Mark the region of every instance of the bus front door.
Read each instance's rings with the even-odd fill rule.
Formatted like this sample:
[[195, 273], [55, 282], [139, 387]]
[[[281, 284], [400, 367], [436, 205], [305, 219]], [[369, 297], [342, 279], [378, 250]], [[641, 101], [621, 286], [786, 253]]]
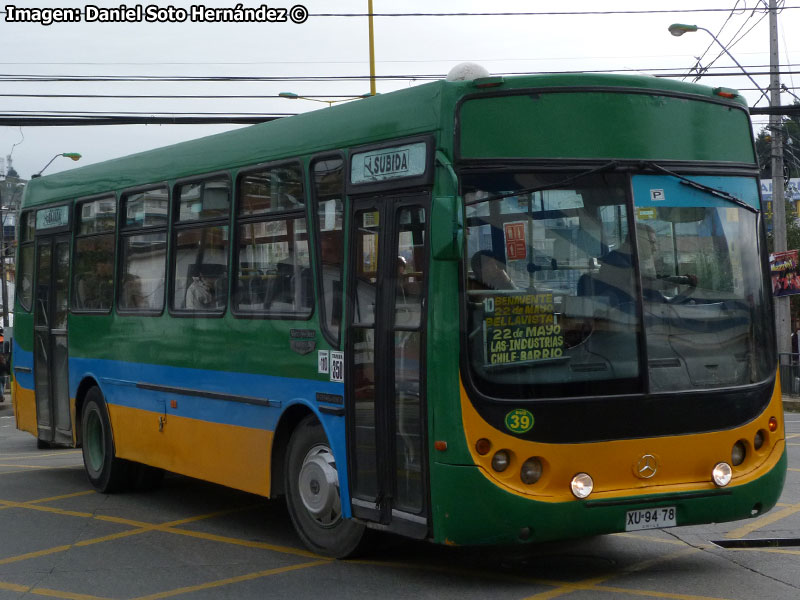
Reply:
[[68, 237], [54, 236], [39, 236], [36, 246], [36, 277], [34, 319], [34, 379], [37, 413], [39, 447], [45, 447], [51, 443], [68, 444], [73, 443], [68, 382], [67, 329], [70, 246]]
[[351, 504], [354, 516], [379, 523], [390, 530], [419, 538], [426, 537], [428, 529], [428, 497], [424, 353], [425, 343], [425, 299], [428, 261], [426, 219], [429, 204], [426, 196], [394, 196], [356, 200], [353, 204], [347, 311], [346, 376]]

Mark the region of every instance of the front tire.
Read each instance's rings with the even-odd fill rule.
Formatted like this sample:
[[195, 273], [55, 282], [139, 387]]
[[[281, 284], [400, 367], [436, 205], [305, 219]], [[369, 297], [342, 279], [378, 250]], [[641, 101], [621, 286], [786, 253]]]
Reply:
[[90, 482], [97, 491], [103, 493], [113, 493], [122, 490], [127, 479], [130, 464], [126, 461], [115, 456], [115, 452], [111, 427], [107, 409], [102, 393], [98, 387], [92, 387], [86, 395], [81, 417], [82, 437], [82, 449], [85, 471]]
[[339, 558], [351, 556], [358, 551], [365, 536], [365, 525], [342, 517], [338, 472], [335, 460], [321, 423], [311, 414], [300, 422], [292, 434], [286, 455], [285, 474], [285, 486], [288, 511], [300, 538], [311, 551], [324, 555]]

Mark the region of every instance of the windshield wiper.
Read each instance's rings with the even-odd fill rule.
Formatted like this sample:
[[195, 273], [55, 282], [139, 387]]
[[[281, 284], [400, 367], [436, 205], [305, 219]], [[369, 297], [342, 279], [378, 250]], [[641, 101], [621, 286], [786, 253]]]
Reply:
[[727, 192], [697, 182], [667, 169], [656, 163], [652, 162], [643, 162], [642, 165], [679, 179], [682, 184], [697, 190], [702, 191], [716, 197], [727, 201], [756, 214], [760, 211], [756, 208]]
[[616, 169], [619, 165], [618, 161], [612, 161], [599, 167], [582, 172], [554, 183], [541, 186], [520, 189], [513, 191], [486, 197], [464, 203], [468, 206], [478, 203], [502, 199], [519, 195], [561, 188], [570, 183], [584, 177], [603, 172]]

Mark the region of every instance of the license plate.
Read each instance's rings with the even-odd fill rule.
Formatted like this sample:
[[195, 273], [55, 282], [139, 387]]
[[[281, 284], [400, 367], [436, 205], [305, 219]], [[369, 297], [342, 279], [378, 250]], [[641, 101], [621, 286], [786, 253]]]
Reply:
[[676, 527], [676, 511], [675, 507], [659, 507], [655, 508], [627, 511], [626, 516], [625, 531], [631, 531], [672, 527]]

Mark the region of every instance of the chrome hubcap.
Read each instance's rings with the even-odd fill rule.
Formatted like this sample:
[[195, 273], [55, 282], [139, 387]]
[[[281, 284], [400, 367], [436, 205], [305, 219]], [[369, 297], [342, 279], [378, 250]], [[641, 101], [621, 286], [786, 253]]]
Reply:
[[312, 448], [305, 457], [299, 473], [298, 485], [300, 497], [310, 516], [318, 523], [323, 526], [332, 526], [341, 519], [341, 503], [340, 499], [338, 475], [333, 455], [328, 447], [324, 445], [317, 445]]

